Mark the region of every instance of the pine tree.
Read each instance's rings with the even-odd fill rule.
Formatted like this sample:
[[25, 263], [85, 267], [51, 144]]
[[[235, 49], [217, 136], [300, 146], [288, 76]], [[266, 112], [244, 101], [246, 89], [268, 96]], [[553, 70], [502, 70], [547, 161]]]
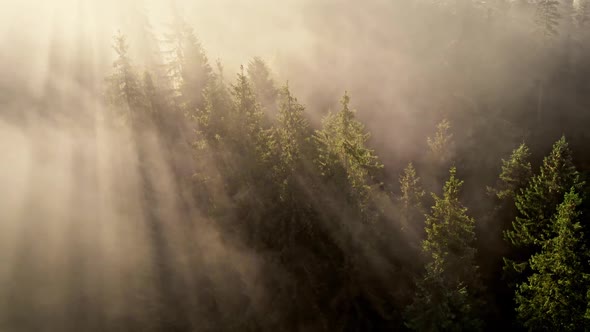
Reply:
[[232, 104], [232, 97], [224, 80], [223, 67], [218, 60], [216, 74], [209, 83], [204, 92], [204, 108], [196, 114], [192, 115], [192, 122], [198, 125], [194, 132], [194, 138], [192, 142], [192, 151], [195, 155], [194, 162], [193, 187], [197, 197], [197, 201], [202, 211], [206, 212], [210, 217], [221, 219], [223, 215], [231, 211], [231, 207], [221, 202], [227, 203], [224, 190], [229, 179], [240, 177], [236, 173], [235, 167], [239, 160], [235, 154], [232, 137], [233, 131], [231, 120]]
[[312, 132], [307, 120], [304, 115], [305, 109], [292, 94], [287, 84], [280, 90], [280, 106], [278, 116], [278, 122], [272, 133], [272, 150], [278, 154], [277, 161], [273, 167], [277, 179], [283, 187], [283, 192], [288, 190], [284, 187], [289, 187], [303, 171], [305, 167], [305, 162], [311, 158], [312, 148], [310, 139]]
[[266, 139], [268, 133], [263, 126], [263, 114], [260, 105], [252, 88], [251, 83], [245, 75], [243, 65], [241, 71], [237, 76], [237, 80], [230, 88], [230, 94], [232, 98], [231, 112], [230, 119], [233, 132], [235, 137], [232, 138], [237, 145], [259, 150], [263, 154], [265, 151], [261, 143]]
[[530, 150], [523, 142], [517, 149], [513, 150], [509, 160], [502, 159], [502, 166], [497, 186], [494, 188], [489, 188], [488, 191], [492, 193], [501, 201], [511, 198], [514, 198], [515, 196], [521, 188], [525, 187], [532, 175], [532, 169], [530, 161]]
[[249, 63], [247, 69], [248, 78], [252, 83], [253, 89], [259, 101], [263, 107], [272, 111], [276, 108], [276, 104], [279, 91], [275, 86], [275, 83], [271, 76], [271, 72], [268, 66], [261, 57], [254, 57]]
[[157, 85], [163, 86], [166, 82], [165, 68], [159, 43], [149, 18], [149, 14], [144, 0], [130, 0], [120, 4], [123, 8], [125, 20], [124, 25], [125, 29], [128, 33], [129, 39], [134, 46], [131, 54], [141, 68], [151, 72], [153, 76], [152, 78]]
[[433, 160], [441, 164], [443, 164], [449, 161], [451, 157], [451, 150], [453, 143], [452, 139], [454, 135], [450, 132], [451, 128], [451, 124], [447, 119], [443, 119], [440, 123], [437, 124], [437, 129], [434, 137], [428, 137], [427, 141], [430, 151]]
[[523, 143], [513, 150], [508, 159], [502, 159], [501, 171], [495, 186], [487, 188], [489, 195], [493, 197], [494, 205], [493, 210], [484, 218], [486, 232], [480, 237], [480, 257], [486, 257], [485, 263], [482, 263], [482, 270], [489, 270], [485, 274], [487, 278], [486, 282], [493, 291], [493, 297], [504, 302], [498, 308], [498, 314], [510, 317], [515, 314], [512, 307], [514, 291], [513, 287], [519, 278], [519, 273], [515, 269], [515, 262], [520, 261], [518, 252], [511, 251], [508, 243], [502, 241], [502, 235], [511, 225], [517, 214], [517, 210], [514, 203], [514, 198], [529, 182], [532, 174], [529, 148]]
[[204, 110], [199, 115], [198, 122], [206, 137], [209, 144], [215, 145], [228, 136], [228, 125], [231, 108], [231, 97], [224, 80], [223, 67], [219, 60], [217, 63], [217, 72], [210, 81], [204, 92]]
[[401, 209], [400, 214], [402, 226], [402, 230], [412, 232], [412, 233], [417, 230], [416, 226], [420, 224], [423, 226], [422, 220], [424, 213], [423, 200], [425, 193], [420, 184], [420, 180], [412, 163], [409, 163], [404, 170], [404, 174], [399, 179], [401, 194], [398, 198], [398, 201]]
[[154, 166], [162, 156], [155, 153], [160, 147], [152, 138], [151, 128], [158, 102], [156, 89], [149, 74], [144, 76], [143, 82], [139, 77], [128, 55], [129, 48], [125, 36], [119, 33], [115, 38], [114, 49], [118, 56], [113, 65], [115, 72], [108, 78], [107, 95], [111, 107], [124, 119], [134, 151], [134, 171], [138, 173], [137, 189], [146, 224], [147, 235], [151, 244], [151, 253], [154, 259], [152, 267], [158, 281], [159, 292], [157, 297], [144, 299], [146, 307], [156, 307], [160, 316], [154, 319], [160, 330], [186, 330], [189, 324], [184, 313], [187, 307], [184, 299], [179, 300], [177, 290], [183, 288], [183, 283], [176, 276], [171, 274], [172, 268], [169, 259], [169, 249], [161, 231], [162, 217], [158, 212], [161, 207], [161, 196], [154, 178]]
[[269, 152], [269, 130], [263, 126], [263, 113], [249, 82], [242, 69], [237, 76], [237, 80], [229, 87], [230, 101], [229, 113], [224, 126], [227, 131], [227, 135], [221, 139], [220, 144], [216, 145], [217, 165], [224, 183], [223, 187], [227, 195], [232, 198], [234, 209], [224, 213], [234, 213], [242, 220], [241, 227], [247, 242], [257, 248], [265, 248], [269, 245], [264, 236], [271, 236], [271, 233], [264, 231], [267, 223], [273, 221], [266, 218], [266, 212], [273, 201], [267, 197], [270, 195], [269, 186], [270, 173], [264, 168], [264, 161]]
[[117, 114], [116, 117], [128, 123], [134, 123], [140, 116], [145, 107], [145, 100], [140, 81], [128, 55], [129, 47], [126, 37], [119, 32], [114, 38], [113, 48], [117, 55], [117, 59], [113, 62], [113, 74], [107, 78], [107, 89], [106, 96], [108, 102]]
[[369, 208], [370, 195], [374, 172], [383, 167], [372, 150], [366, 147], [366, 143], [370, 135], [364, 131], [364, 125], [355, 118], [355, 111], [349, 108], [350, 98], [346, 92], [341, 102], [343, 108], [338, 112], [329, 114], [323, 121], [323, 128], [314, 135], [318, 145], [319, 153], [316, 161], [322, 175], [331, 181], [346, 194], [350, 203], [357, 206], [362, 215], [366, 218], [371, 219]]
[[406, 314], [407, 327], [417, 331], [474, 331], [481, 330], [482, 326], [477, 314], [481, 304], [477, 297], [482, 287], [479, 279], [478, 268], [475, 262], [476, 249], [474, 247], [475, 237], [475, 220], [466, 214], [467, 209], [459, 202], [459, 193], [463, 182], [456, 178], [456, 168], [451, 168], [449, 178], [444, 187], [443, 198], [433, 194], [435, 203], [426, 221], [426, 238], [423, 242], [423, 252], [427, 259], [425, 275], [418, 282], [414, 301], [408, 308]]
[[588, 260], [587, 251], [583, 245], [584, 237], [579, 219], [581, 214], [579, 210], [582, 200], [573, 187], [558, 207], [556, 215], [553, 217], [555, 237], [544, 242], [540, 253], [533, 255], [530, 260], [530, 264], [533, 274], [529, 277], [527, 282], [520, 285], [516, 293], [517, 312], [519, 318], [524, 326], [531, 330], [538, 331], [583, 331], [590, 328], [590, 320], [585, 316], [587, 305], [586, 293], [589, 286], [587, 271]]
[[513, 223], [512, 228], [505, 233], [507, 239], [516, 247], [525, 247], [533, 245], [541, 245], [547, 240], [553, 238], [554, 230], [550, 219], [555, 212], [565, 193], [573, 186], [577, 191], [584, 185], [572, 161], [572, 154], [564, 136], [553, 145], [551, 153], [544, 159], [539, 174], [533, 177], [526, 188], [520, 191], [515, 198], [515, 202], [519, 215]]
[[173, 8], [173, 22], [171, 25], [171, 31], [165, 35], [164, 41], [167, 46], [166, 53], [168, 72], [169, 78], [173, 88], [172, 94], [176, 104], [185, 114], [193, 114], [203, 109], [204, 105], [203, 93], [213, 76], [212, 70], [205, 52], [200, 42], [196, 36], [193, 30], [184, 20], [175, 8]]
[[531, 274], [529, 263], [531, 256], [539, 252], [544, 243], [556, 236], [552, 218], [563, 199], [565, 193], [573, 186], [578, 192], [583, 185], [578, 172], [573, 164], [571, 153], [564, 136], [553, 145], [551, 153], [544, 159], [539, 174], [532, 177], [527, 186], [519, 191], [514, 198], [516, 209], [516, 216], [510, 228], [504, 232], [505, 239], [515, 248], [510, 256], [504, 258], [504, 270], [509, 277], [509, 284], [516, 285], [525, 282], [527, 277]]
[[311, 139], [312, 131], [304, 114], [305, 109], [292, 94], [288, 86], [284, 86], [280, 91], [279, 97], [280, 105], [277, 118], [277, 122], [270, 132], [269, 139], [269, 152], [265, 159], [262, 167], [272, 170], [270, 181], [266, 186], [271, 193], [271, 199], [274, 203], [270, 209], [274, 220], [268, 230], [284, 254], [293, 254], [285, 249], [293, 249], [296, 244], [296, 239], [308, 238], [311, 234], [303, 234], [318, 226], [312, 224], [316, 218], [309, 195], [314, 190], [311, 186], [314, 169], [311, 162], [315, 153]]

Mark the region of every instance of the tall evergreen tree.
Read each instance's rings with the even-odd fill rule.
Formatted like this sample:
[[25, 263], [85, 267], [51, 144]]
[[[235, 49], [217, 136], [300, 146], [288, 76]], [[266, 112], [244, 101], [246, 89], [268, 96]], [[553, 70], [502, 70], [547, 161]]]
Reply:
[[228, 134], [227, 129], [231, 107], [231, 99], [229, 91], [224, 79], [223, 66], [218, 60], [217, 67], [217, 72], [210, 81], [204, 92], [204, 111], [200, 112], [198, 121], [201, 129], [205, 132], [209, 144], [215, 144], [227, 137]]
[[164, 86], [167, 80], [166, 78], [164, 64], [159, 42], [154, 32], [154, 29], [150, 21], [148, 11], [144, 0], [130, 0], [122, 4], [123, 9], [124, 23], [124, 30], [128, 32], [128, 38], [134, 46], [131, 53], [140, 68], [152, 72], [153, 78], [157, 85]]
[[515, 247], [525, 247], [533, 245], [541, 245], [547, 240], [552, 238], [554, 234], [551, 219], [566, 192], [573, 186], [577, 191], [584, 185], [573, 163], [571, 152], [564, 136], [553, 145], [551, 153], [544, 160], [539, 173], [532, 178], [527, 186], [516, 195], [515, 200], [519, 215], [513, 223], [512, 228], [505, 233], [507, 238]]
[[553, 145], [551, 153], [544, 159], [539, 174], [533, 176], [526, 187], [520, 190], [515, 197], [516, 217], [509, 229], [504, 232], [505, 238], [513, 247], [512, 253], [504, 258], [504, 270], [511, 286], [515, 286], [526, 281], [531, 274], [530, 265], [530, 257], [539, 252], [545, 243], [556, 236], [553, 216], [556, 212], [563, 199], [565, 193], [572, 187], [579, 193], [584, 183], [580, 179], [580, 175], [573, 164], [571, 153], [564, 136]]
[[272, 78], [270, 69], [264, 60], [259, 57], [255, 57], [248, 63], [247, 70], [248, 78], [252, 83], [253, 89], [256, 94], [259, 101], [263, 107], [271, 111], [276, 110], [276, 104], [279, 91], [276, 87], [273, 79]]
[[517, 214], [517, 210], [514, 203], [514, 198], [529, 182], [532, 174], [529, 148], [523, 143], [513, 150], [508, 159], [502, 159], [501, 171], [495, 186], [487, 188], [488, 194], [492, 196], [494, 203], [493, 209], [487, 216], [485, 230], [480, 239], [480, 257], [487, 257], [481, 265], [486, 284], [490, 290], [489, 295], [500, 302], [497, 314], [509, 317], [514, 316], [513, 305], [513, 298], [514, 290], [511, 286], [516, 282], [518, 273], [514, 276], [515, 271], [506, 267], [513, 267], [515, 256], [508, 243], [502, 241], [502, 235], [510, 226]]
[[173, 88], [172, 94], [177, 106], [186, 114], [192, 114], [200, 110], [204, 107], [203, 102], [203, 93], [212, 78], [213, 74], [212, 70], [205, 52], [200, 42], [196, 36], [192, 28], [185, 21], [175, 7], [172, 7], [173, 19], [171, 26], [170, 32], [166, 34], [164, 42], [168, 46], [165, 50], [169, 78]]
[[305, 109], [292, 94], [287, 84], [280, 90], [280, 106], [278, 116], [278, 122], [272, 133], [272, 148], [278, 155], [277, 162], [273, 167], [278, 180], [281, 184], [283, 193], [290, 191], [286, 188], [292, 186], [305, 169], [305, 164], [313, 158], [312, 151], [312, 143], [310, 139], [312, 131], [304, 114]]
[[[124, 36], [119, 33], [115, 38], [114, 48], [117, 54], [117, 58], [113, 65], [113, 73], [108, 79], [107, 93], [108, 101], [116, 112], [125, 120], [125, 124], [129, 132], [134, 154], [131, 159], [136, 158], [134, 171], [138, 173], [137, 191], [140, 196], [141, 207], [145, 218], [147, 235], [151, 244], [150, 253], [154, 259], [151, 265], [142, 266], [142, 273], [155, 273], [157, 281], [156, 286], [156, 294], [152, 297], [142, 299], [142, 304], [157, 312], [148, 320], [160, 330], [188, 330], [190, 323], [186, 315], [188, 306], [186, 299], [179, 296], [178, 290], [183, 288], [186, 284], [176, 275], [172, 273], [172, 255], [169, 245], [166, 241], [162, 232], [162, 215], [158, 213], [161, 208], [162, 197], [153, 175], [154, 165], [162, 159], [155, 151], [159, 151], [160, 146], [151, 139], [152, 122], [157, 103], [157, 94], [150, 75], [145, 75], [143, 83], [139, 78], [128, 54], [129, 47]], [[136, 289], [131, 289], [129, 296], [141, 297], [141, 293]], [[141, 280], [139, 285], [143, 286], [149, 280]]]
[[495, 188], [489, 188], [488, 190], [494, 194], [500, 201], [503, 201], [510, 198], [514, 198], [521, 188], [525, 187], [532, 175], [532, 167], [529, 160], [531, 155], [529, 149], [526, 144], [522, 143], [519, 147], [512, 151], [510, 158], [506, 160], [502, 158], [501, 174], [500, 172], [498, 183]]
[[370, 216], [371, 212], [369, 208], [371, 185], [374, 180], [375, 170], [383, 167], [372, 150], [366, 147], [366, 143], [369, 138], [369, 134], [365, 132], [364, 125], [355, 118], [355, 111], [349, 108], [350, 98], [346, 92], [341, 102], [342, 108], [338, 113], [330, 113], [323, 121], [323, 128], [314, 135], [319, 149], [317, 163], [323, 176], [331, 181], [346, 194], [351, 204], [356, 206], [365, 218], [374, 219], [374, 215]]
[[436, 127], [437, 129], [434, 137], [428, 137], [427, 142], [430, 149], [430, 153], [434, 161], [439, 163], [444, 164], [450, 160], [451, 156], [451, 151], [453, 143], [453, 135], [451, 132], [451, 123], [447, 119], [443, 119]]
[[572, 187], [558, 208], [553, 218], [555, 237], [547, 240], [543, 243], [541, 252], [531, 256], [530, 263], [533, 273], [526, 282], [520, 285], [516, 293], [517, 312], [522, 324], [530, 330], [539, 331], [584, 331], [590, 329], [590, 319], [585, 316], [587, 305], [586, 293], [589, 286], [589, 276], [586, 272], [589, 258], [584, 243], [584, 237], [579, 219], [581, 214], [579, 210], [582, 200]]
[[449, 178], [444, 186], [442, 198], [433, 194], [435, 204], [426, 220], [426, 238], [423, 242], [423, 252], [427, 259], [426, 269], [424, 275], [417, 283], [417, 291], [413, 302], [408, 308], [406, 314], [407, 326], [416, 331], [474, 331], [481, 330], [482, 324], [478, 316], [481, 302], [477, 299], [482, 287], [479, 279], [478, 268], [475, 262], [476, 249], [474, 247], [475, 237], [475, 220], [466, 214], [467, 209], [459, 202], [459, 193], [463, 182], [456, 178], [456, 168], [451, 168]]
[[243, 220], [244, 233], [250, 244], [259, 247], [264, 247], [269, 244], [260, 236], [271, 236], [264, 232], [264, 224], [272, 221], [266, 219], [266, 211], [272, 202], [268, 197], [270, 192], [268, 188], [269, 174], [262, 166], [265, 159], [269, 153], [269, 130], [263, 126], [263, 114], [249, 81], [243, 71], [243, 66], [241, 72], [237, 74], [237, 79], [229, 88], [230, 99], [229, 112], [225, 126], [228, 135], [222, 138], [221, 143], [215, 148], [220, 150], [220, 160], [218, 166], [222, 176], [227, 194], [232, 197], [238, 218]]
[[263, 126], [264, 116], [259, 103], [253, 90], [251, 83], [245, 74], [243, 66], [237, 76], [237, 80], [230, 88], [230, 94], [232, 98], [231, 113], [231, 119], [228, 119], [231, 123], [232, 128], [236, 137], [232, 138], [237, 145], [255, 150], [258, 149], [258, 153], [265, 153], [265, 147], [262, 145], [268, 134], [267, 130]]
[[126, 37], [119, 32], [114, 38], [113, 48], [117, 55], [117, 57], [113, 64], [113, 74], [107, 78], [108, 85], [106, 93], [107, 100], [114, 109], [119, 112], [120, 118], [128, 122], [133, 122], [139, 117], [144, 105], [144, 98], [140, 81], [128, 55], [129, 47]]
[[409, 163], [405, 169], [399, 180], [401, 192], [401, 195], [397, 198], [400, 205], [401, 212], [400, 214], [402, 229], [406, 232], [415, 233], [418, 229], [418, 225], [423, 226], [423, 221], [424, 212], [423, 201], [425, 193], [420, 184], [420, 180], [412, 163]]

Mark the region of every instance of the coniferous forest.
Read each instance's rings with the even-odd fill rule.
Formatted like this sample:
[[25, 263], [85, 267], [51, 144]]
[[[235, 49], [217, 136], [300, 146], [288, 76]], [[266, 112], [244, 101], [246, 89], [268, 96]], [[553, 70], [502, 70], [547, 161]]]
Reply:
[[[23, 30], [0, 35], [0, 250], [0, 331], [507, 331], [590, 331], [590, 28], [590, 0], [490, 0], [486, 1], [372, 0], [364, 2], [319, 0], [305, 3], [302, 16], [316, 43], [282, 40], [294, 44], [280, 55], [262, 54], [243, 59], [242, 65], [225, 65], [222, 54], [210, 54], [198, 31], [182, 6], [172, 4], [161, 28], [139, 1], [122, 1], [126, 20], [97, 42], [109, 52], [87, 49], [84, 38], [74, 30], [54, 30], [73, 35], [75, 52], [54, 40], [43, 64], [33, 62]], [[261, 1], [257, 6], [283, 11], [280, 4]], [[295, 48], [306, 55], [289, 55]]]

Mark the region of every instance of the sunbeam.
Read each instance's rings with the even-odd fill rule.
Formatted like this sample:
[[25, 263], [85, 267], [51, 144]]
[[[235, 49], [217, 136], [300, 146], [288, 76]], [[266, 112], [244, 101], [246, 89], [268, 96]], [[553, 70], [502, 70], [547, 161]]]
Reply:
[[20, 332], [39, 331], [466, 331], [581, 331], [590, 329], [590, 243], [587, 224], [590, 121], [590, 0], [448, 0], [193, 0], [12, 0], [3, 5], [0, 18], [0, 331]]

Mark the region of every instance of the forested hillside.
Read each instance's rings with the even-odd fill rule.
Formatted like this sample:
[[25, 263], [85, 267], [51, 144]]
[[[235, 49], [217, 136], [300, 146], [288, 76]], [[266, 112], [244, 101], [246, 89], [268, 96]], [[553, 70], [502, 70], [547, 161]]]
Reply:
[[5, 149], [0, 182], [0, 321], [1, 331], [495, 331], [590, 331], [590, 184], [587, 179], [590, 169], [590, 0], [483, 1], [373, 0], [360, 3], [319, 0], [303, 12], [316, 43], [305, 57], [282, 57], [271, 66], [262, 53], [235, 69], [209, 53], [187, 15], [174, 5], [164, 27], [154, 27], [138, 2], [129, 2], [129, 22], [120, 25], [110, 44], [112, 56], [84, 62], [90, 51], [67, 63], [53, 51], [42, 93], [28, 93], [5, 57], [0, 68], [14, 82], [0, 80], [0, 148]]

